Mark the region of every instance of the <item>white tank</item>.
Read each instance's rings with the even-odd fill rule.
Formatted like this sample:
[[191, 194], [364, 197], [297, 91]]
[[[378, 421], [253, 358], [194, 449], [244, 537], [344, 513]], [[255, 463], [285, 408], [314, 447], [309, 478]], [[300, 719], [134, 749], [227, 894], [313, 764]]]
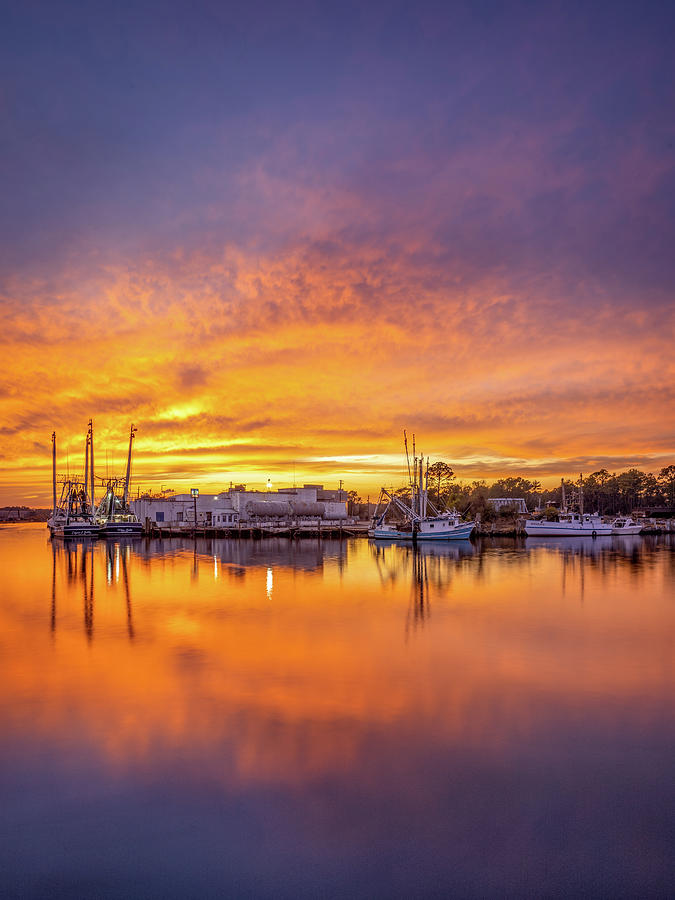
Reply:
[[291, 514], [291, 505], [286, 501], [257, 501], [251, 500], [246, 503], [246, 512], [249, 517], [257, 517], [274, 518], [289, 517]]
[[300, 517], [323, 517], [325, 512], [325, 504], [321, 502], [312, 501], [292, 500], [291, 503], [294, 515]]

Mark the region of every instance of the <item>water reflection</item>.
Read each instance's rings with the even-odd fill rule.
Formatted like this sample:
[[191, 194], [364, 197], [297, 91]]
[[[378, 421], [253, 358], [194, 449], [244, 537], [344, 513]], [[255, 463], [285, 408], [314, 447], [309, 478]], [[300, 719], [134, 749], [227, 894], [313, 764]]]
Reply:
[[57, 585], [63, 586], [67, 597], [72, 597], [79, 584], [82, 596], [84, 633], [90, 643], [94, 637], [95, 586], [97, 576], [96, 569], [101, 562], [104, 566], [105, 582], [108, 587], [117, 588], [121, 582], [123, 588], [127, 631], [130, 640], [134, 639], [133, 613], [129, 573], [130, 560], [135, 541], [110, 542], [95, 544], [90, 541], [66, 541], [54, 539], [50, 540], [51, 553], [51, 591], [50, 628], [52, 633], [56, 633], [57, 623], [58, 593]]
[[672, 885], [675, 648], [673, 538], [568, 539], [522, 542], [499, 540], [413, 547], [352, 541], [178, 539], [70, 545], [46, 542], [42, 528], [0, 529], [0, 685], [0, 815], [4, 820], [0, 865], [11, 894], [126, 896], [242, 893], [256, 895], [456, 895], [612, 893], [612, 885], [631, 895], [665, 894]]

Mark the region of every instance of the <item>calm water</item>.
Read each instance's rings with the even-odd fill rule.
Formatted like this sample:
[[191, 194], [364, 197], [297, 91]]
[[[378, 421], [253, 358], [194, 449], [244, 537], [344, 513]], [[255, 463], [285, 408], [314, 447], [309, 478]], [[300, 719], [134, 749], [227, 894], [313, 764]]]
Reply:
[[410, 549], [366, 542], [175, 540], [71, 547], [49, 544], [44, 525], [0, 528], [0, 892], [5, 896], [308, 896], [673, 895], [675, 888], [675, 545], [669, 538], [563, 539]]

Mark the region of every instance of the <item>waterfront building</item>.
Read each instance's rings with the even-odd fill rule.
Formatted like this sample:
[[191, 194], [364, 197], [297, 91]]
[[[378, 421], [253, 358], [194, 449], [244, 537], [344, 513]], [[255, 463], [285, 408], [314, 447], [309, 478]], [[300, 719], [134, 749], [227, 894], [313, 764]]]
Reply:
[[261, 523], [269, 521], [342, 522], [347, 519], [347, 494], [345, 490], [325, 490], [322, 485], [304, 485], [300, 487], [279, 489], [275, 491], [252, 491], [240, 484], [216, 494], [199, 491], [195, 498], [191, 493], [154, 496], [146, 495], [131, 501], [131, 508], [147, 529], [151, 525], [190, 529], [196, 526], [229, 529], [238, 527], [239, 523]]

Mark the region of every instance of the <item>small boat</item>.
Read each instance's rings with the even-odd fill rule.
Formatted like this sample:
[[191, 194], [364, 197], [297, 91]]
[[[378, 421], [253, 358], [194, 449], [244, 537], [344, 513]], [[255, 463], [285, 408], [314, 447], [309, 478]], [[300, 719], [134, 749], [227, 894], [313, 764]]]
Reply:
[[[65, 476], [61, 478], [61, 493], [57, 501], [56, 450], [56, 435], [53, 431], [52, 436], [53, 490], [53, 507], [51, 516], [47, 519], [47, 525], [52, 537], [69, 538], [94, 538], [98, 537], [100, 529], [94, 518], [92, 504], [87, 493], [87, 478], [86, 474], [84, 482]], [[87, 439], [87, 460], [88, 462], [89, 439], [89, 433]]]
[[436, 516], [428, 517], [419, 520], [417, 540], [467, 540], [475, 529], [475, 523], [471, 521], [462, 521], [457, 511], [453, 511], [440, 514]]
[[128, 500], [131, 468], [132, 447], [136, 428], [132, 423], [130, 433], [126, 475], [123, 487], [118, 479], [110, 479], [106, 484], [106, 491], [98, 506], [96, 513], [96, 519], [101, 529], [101, 533], [106, 537], [126, 537], [141, 536], [143, 529], [142, 524], [129, 506]]
[[538, 520], [525, 520], [525, 531], [528, 536], [580, 536], [587, 535], [593, 537], [612, 534], [612, 524], [604, 522], [598, 514], [583, 514], [575, 512], [561, 514], [558, 521]]
[[598, 513], [589, 514], [583, 512], [583, 477], [580, 478], [579, 503], [580, 510], [576, 512], [569, 512], [566, 507], [564, 482], [561, 478], [561, 511], [557, 521], [551, 521], [543, 519], [525, 520], [525, 531], [528, 536], [589, 536], [594, 537], [612, 534], [612, 524], [604, 521]]
[[643, 526], [641, 523], [637, 522], [630, 516], [619, 516], [611, 522], [612, 534], [619, 535], [629, 535], [639, 534]]
[[[475, 529], [475, 523], [462, 521], [458, 513], [454, 511], [439, 512], [428, 498], [428, 458], [426, 480], [423, 476], [423, 458], [414, 456], [413, 463], [414, 477], [410, 472], [407, 437], [404, 430], [404, 438], [410, 481], [411, 496], [410, 505], [400, 497], [382, 488], [371, 527], [368, 532], [369, 536], [378, 540], [401, 541], [428, 541], [467, 540]], [[386, 517], [392, 511], [396, 517], [396, 521], [385, 522]], [[379, 514], [379, 506], [386, 500], [385, 509]], [[413, 436], [413, 455], [414, 453], [414, 434]]]

